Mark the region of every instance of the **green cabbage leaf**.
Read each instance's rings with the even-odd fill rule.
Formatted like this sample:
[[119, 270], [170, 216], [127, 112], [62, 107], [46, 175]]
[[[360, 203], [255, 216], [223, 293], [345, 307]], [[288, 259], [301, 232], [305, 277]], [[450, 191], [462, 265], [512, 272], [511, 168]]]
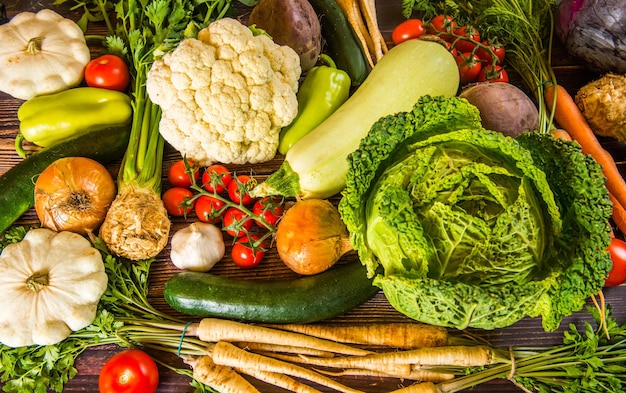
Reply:
[[493, 329], [508, 326], [523, 318], [541, 316], [545, 331], [558, 328], [563, 317], [581, 309], [589, 296], [600, 291], [612, 264], [607, 249], [610, 240], [611, 205], [601, 169], [592, 158], [583, 154], [577, 143], [558, 140], [548, 134], [528, 133], [515, 139], [482, 128], [478, 110], [463, 99], [425, 96], [410, 111], [387, 116], [375, 123], [356, 151], [348, 157], [349, 169], [339, 209], [350, 233], [350, 239], [368, 273], [397, 310], [416, 320], [445, 327]]

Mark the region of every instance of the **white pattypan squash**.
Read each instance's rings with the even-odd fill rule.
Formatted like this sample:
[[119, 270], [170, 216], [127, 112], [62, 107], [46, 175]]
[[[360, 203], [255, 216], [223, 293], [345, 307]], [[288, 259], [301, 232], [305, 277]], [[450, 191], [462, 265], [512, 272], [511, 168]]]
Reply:
[[83, 328], [92, 323], [95, 318], [98, 303], [106, 288], [108, 280], [101, 254], [87, 239], [75, 233], [66, 231], [58, 232], [43, 228], [30, 230], [21, 242], [7, 245], [0, 256], [0, 342], [11, 347], [54, 344], [63, 340], [72, 332]]
[[74, 21], [68, 19], [49, 9], [45, 9], [36, 13], [28, 12], [19, 13], [7, 23], [0, 26], [0, 90], [5, 92], [18, 99], [27, 100], [35, 96], [57, 92], [78, 85], [83, 79], [85, 67], [90, 60], [90, 52], [81, 29]]

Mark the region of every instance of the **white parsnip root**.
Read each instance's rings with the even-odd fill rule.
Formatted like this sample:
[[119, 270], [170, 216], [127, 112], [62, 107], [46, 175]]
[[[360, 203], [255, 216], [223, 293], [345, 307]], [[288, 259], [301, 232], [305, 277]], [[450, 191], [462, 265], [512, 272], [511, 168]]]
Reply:
[[388, 50], [385, 40], [379, 28], [377, 17], [375, 0], [337, 0], [337, 4], [339, 5], [356, 34], [364, 51], [367, 55], [367, 59], [372, 67], [379, 61]]
[[362, 355], [371, 354], [372, 352], [343, 344], [306, 335], [297, 333], [281, 331], [256, 325], [251, 325], [228, 320], [213, 318], [205, 318], [196, 326], [190, 327], [190, 335], [193, 328], [196, 330], [195, 335], [202, 340], [208, 342], [228, 341], [229, 342], [250, 342], [285, 345], [290, 346], [308, 348], [348, 355]]
[[260, 393], [257, 389], [238, 373], [231, 368], [226, 366], [215, 364], [213, 360], [208, 356], [199, 356], [201, 357], [189, 358], [185, 361], [193, 368], [193, 377], [198, 381], [222, 393]]
[[303, 367], [243, 350], [230, 343], [223, 341], [216, 343], [211, 352], [212, 360], [217, 364], [241, 369], [245, 369], [253, 365], [259, 370], [281, 374], [304, 379], [345, 393], [362, 393], [360, 390], [354, 389], [344, 385], [332, 379], [314, 371]]
[[378, 323], [376, 324], [348, 325], [339, 325], [335, 326], [315, 324], [296, 324], [272, 325], [273, 328], [295, 332], [338, 342], [363, 345], [386, 346], [401, 349], [408, 349], [426, 347], [436, 347], [448, 344], [448, 333], [446, 329], [441, 327], [419, 323]]
[[205, 318], [198, 322], [185, 324], [163, 324], [147, 320], [126, 323], [118, 332], [130, 342], [150, 348], [178, 353], [193, 370], [193, 378], [222, 393], [258, 393], [249, 377], [297, 393], [319, 393], [318, 386], [345, 393], [361, 393], [361, 391], [338, 381], [341, 376], [363, 376], [379, 378], [394, 378], [415, 383], [399, 389], [393, 393], [438, 393], [455, 391], [448, 388], [471, 367], [486, 366], [499, 363], [499, 367], [510, 367], [510, 360], [491, 347], [460, 337], [448, 336], [447, 330], [418, 323], [400, 323], [324, 326], [313, 324], [301, 325], [293, 324], [261, 326], [216, 318]]

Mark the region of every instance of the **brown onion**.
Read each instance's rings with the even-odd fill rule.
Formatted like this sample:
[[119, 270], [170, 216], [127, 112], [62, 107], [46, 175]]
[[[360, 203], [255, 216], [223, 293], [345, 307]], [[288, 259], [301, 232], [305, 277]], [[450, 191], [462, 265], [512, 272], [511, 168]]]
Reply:
[[336, 207], [326, 200], [318, 199], [305, 199], [297, 202], [287, 210], [277, 227], [276, 236], [276, 244], [279, 256], [284, 263], [296, 273], [304, 275], [312, 275], [325, 271], [334, 265], [344, 254], [352, 249], [347, 230]]
[[36, 211], [42, 226], [58, 231], [71, 231], [76, 233], [85, 234], [92, 232], [101, 225], [116, 194], [116, 185], [111, 175], [103, 165], [92, 159], [81, 157], [66, 157], [57, 160], [47, 167], [37, 178], [34, 195]]

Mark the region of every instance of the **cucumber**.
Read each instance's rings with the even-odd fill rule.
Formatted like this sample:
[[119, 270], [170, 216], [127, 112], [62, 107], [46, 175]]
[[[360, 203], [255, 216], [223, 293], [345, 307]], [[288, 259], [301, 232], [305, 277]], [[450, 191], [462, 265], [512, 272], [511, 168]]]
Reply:
[[367, 276], [366, 268], [357, 260], [312, 276], [306, 276], [294, 279], [272, 280], [248, 280], [221, 276], [208, 273], [192, 272], [177, 273], [166, 282], [164, 290], [164, 298], [170, 306], [181, 313], [203, 317], [218, 317], [250, 322], [273, 323], [308, 323], [330, 318], [346, 312], [365, 302], [376, 294], [378, 290]]
[[34, 206], [34, 185], [35, 179], [42, 171], [59, 158], [74, 156], [88, 157], [104, 164], [122, 157], [126, 149], [130, 134], [130, 126], [124, 125], [98, 128], [57, 143], [32, 154], [0, 176], [0, 205], [2, 209], [0, 213], [0, 234], [8, 228], [28, 210]]
[[322, 36], [326, 38], [326, 50], [329, 56], [335, 61], [337, 68], [345, 71], [351, 78], [352, 86], [358, 86], [364, 81], [371, 70], [370, 66], [363, 48], [354, 30], [348, 21], [342, 10], [335, 0], [309, 0], [310, 3], [320, 18]]

